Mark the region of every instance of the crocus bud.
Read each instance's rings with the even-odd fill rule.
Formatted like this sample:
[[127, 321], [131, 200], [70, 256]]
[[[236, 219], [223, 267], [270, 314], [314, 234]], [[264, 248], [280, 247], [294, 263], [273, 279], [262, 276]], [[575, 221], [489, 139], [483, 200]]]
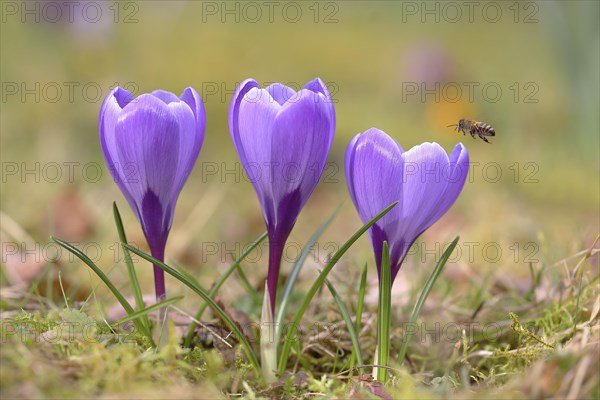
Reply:
[[262, 90], [255, 80], [247, 79], [239, 85], [232, 99], [229, 111], [229, 124], [231, 136], [243, 166], [253, 185], [262, 208], [270, 242], [269, 267], [267, 280], [272, 308], [274, 312], [281, 257], [284, 245], [295, 223], [299, 213], [317, 184], [322, 174], [333, 139], [335, 128], [335, 113], [331, 97], [324, 83], [319, 78], [309, 82], [298, 92], [278, 82]]
[[368, 222], [386, 207], [395, 201], [399, 202], [392, 210], [372, 226], [369, 232], [379, 273], [384, 240], [389, 244], [392, 283], [395, 278], [410, 246], [422, 233], [443, 216], [454, 203], [462, 189], [468, 173], [469, 161], [468, 153], [462, 144], [457, 144], [449, 157], [438, 143], [425, 143], [416, 146], [405, 152], [398, 143], [382, 131], [372, 128], [363, 133], [356, 135], [351, 141], [346, 151], [345, 166], [347, 183], [351, 197], [363, 223]]
[[[191, 88], [187, 88], [180, 97], [166, 91], [158, 90], [148, 94], [143, 94], [136, 98], [126, 90], [118, 87], [109, 93], [102, 105], [99, 117], [99, 128], [102, 151], [111, 174], [131, 207], [140, 223], [153, 256], [160, 260], [164, 260], [164, 250], [172, 222], [177, 198], [197, 159], [203, 142], [206, 118], [203, 103], [197, 92]], [[155, 265], [155, 284], [157, 299], [165, 296], [164, 272]]]

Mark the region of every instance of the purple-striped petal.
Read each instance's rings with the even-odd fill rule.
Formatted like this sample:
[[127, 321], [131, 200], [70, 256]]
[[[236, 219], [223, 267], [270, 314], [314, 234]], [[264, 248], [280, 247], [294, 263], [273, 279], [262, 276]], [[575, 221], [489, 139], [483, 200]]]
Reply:
[[463, 188], [468, 174], [469, 166], [469, 156], [467, 151], [463, 144], [459, 143], [455, 147], [449, 157], [449, 164], [445, 171], [443, 171], [442, 178], [447, 181], [447, 188], [445, 193], [438, 204], [434, 215], [429, 218], [435, 221], [442, 217], [455, 202]]
[[279, 172], [274, 176], [273, 187], [273, 198], [282, 198], [286, 195], [297, 190], [304, 203], [309, 197], [319, 180], [325, 165], [330, 146], [330, 136], [331, 122], [322, 98], [313, 99], [312, 92], [301, 89], [299, 101], [292, 103], [286, 103], [277, 114], [273, 128], [272, 139], [271, 158]]
[[169, 104], [174, 102], [178, 102], [181, 100], [176, 95], [170, 92], [162, 90], [156, 90], [151, 93], [151, 95], [161, 100], [166, 104]]
[[175, 196], [178, 196], [190, 173], [198, 157], [203, 142], [205, 129], [206, 119], [204, 106], [200, 95], [192, 88], [188, 86], [177, 101], [169, 104], [172, 113], [178, 117], [180, 128], [180, 142], [177, 181], [175, 187]]
[[243, 144], [240, 139], [239, 134], [239, 121], [240, 107], [248, 91], [249, 91], [253, 88], [261, 88], [256, 81], [252, 79], [246, 79], [237, 87], [231, 101], [228, 114], [229, 126], [233, 142], [241, 162], [245, 167], [246, 163], [246, 158]]
[[296, 95], [297, 95], [296, 91], [291, 88], [280, 83], [274, 83], [265, 89], [269, 94], [272, 100], [270, 101], [275, 101], [281, 106], [290, 100], [294, 100]]
[[123, 108], [133, 101], [134, 97], [131, 93], [124, 89], [117, 87], [111, 91], [105, 99], [101, 107], [99, 118], [99, 127], [101, 147], [108, 168], [112, 176], [139, 219], [139, 214], [135, 206], [135, 200], [127, 185], [125, 183], [128, 174], [133, 170], [134, 166], [129, 166], [130, 169], [126, 170], [126, 168], [118, 157], [117, 148], [115, 141], [115, 126], [120, 117]]
[[177, 175], [177, 168], [179, 160], [180, 138], [180, 121], [185, 117], [174, 115], [166, 104], [152, 95], [144, 94], [138, 97], [133, 107], [125, 107], [115, 127], [115, 142], [118, 157], [124, 168], [131, 171], [124, 181], [138, 206], [149, 191], [155, 194], [164, 214], [165, 207], [171, 202]]
[[331, 129], [330, 136], [332, 141], [336, 125], [336, 119], [334, 106], [334, 102], [326, 85], [320, 78], [317, 78], [312, 81], [308, 82], [303, 88], [323, 96], [325, 107], [327, 110], [330, 117], [331, 125]]
[[[363, 223], [366, 223], [388, 206], [403, 197], [403, 186], [398, 183], [398, 178], [403, 176], [403, 150], [399, 144], [383, 132], [375, 128], [371, 128], [364, 133], [357, 135], [356, 140], [351, 141], [352, 151], [346, 157], [347, 166], [350, 170], [348, 184], [351, 196]], [[394, 236], [399, 224], [400, 213], [391, 211], [376, 223], [375, 227], [369, 231], [377, 263], [380, 264], [383, 241], [387, 240], [392, 257], [400, 251], [397, 250], [398, 244], [388, 238]], [[400, 207], [400, 203], [394, 207]]]
[[258, 99], [257, 101], [244, 101], [240, 103], [238, 120], [243, 121], [237, 128], [239, 145], [244, 155], [242, 162], [247, 174], [255, 189], [265, 215], [265, 220], [273, 220], [273, 190], [272, 186], [273, 176], [277, 172], [274, 168], [271, 158], [271, 152], [272, 134], [275, 118], [281, 107], [277, 102], [273, 101], [266, 90], [252, 87], [247, 93], [247, 98]]
[[429, 217], [446, 190], [447, 182], [442, 176], [442, 171], [448, 164], [448, 157], [445, 151], [436, 143], [424, 143], [412, 148], [403, 154], [404, 168], [404, 174], [402, 183], [404, 195], [399, 210], [401, 211], [399, 236], [413, 236], [415, 232], [419, 233], [428, 227], [427, 225], [430, 221]]
[[[373, 127], [359, 136], [355, 144], [350, 168], [352, 172], [351, 190], [354, 194], [356, 205], [360, 204], [359, 214], [363, 222], [367, 222], [392, 203], [402, 198], [402, 185], [398, 184], [398, 179], [403, 173], [402, 147], [383, 132]], [[389, 213], [378, 222], [379, 226], [386, 226], [394, 222], [397, 218], [397, 213]]]
[[355, 205], [357, 205], [357, 201], [356, 196], [354, 190], [354, 178], [353, 167], [355, 150], [356, 144], [361, 136], [361, 134], [356, 134], [351, 140], [347, 148], [345, 156], [345, 172], [346, 180], [350, 195], [352, 200]]

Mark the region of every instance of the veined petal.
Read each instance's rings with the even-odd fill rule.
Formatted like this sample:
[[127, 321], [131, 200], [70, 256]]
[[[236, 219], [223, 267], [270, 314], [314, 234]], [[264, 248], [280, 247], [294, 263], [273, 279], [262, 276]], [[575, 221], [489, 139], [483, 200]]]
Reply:
[[[400, 256], [402, 261], [408, 249], [421, 234], [441, 218], [455, 202], [463, 187], [468, 171], [468, 154], [462, 144], [457, 145], [448, 158], [445, 152], [438, 144], [434, 142], [435, 149], [432, 154], [437, 154], [437, 161], [431, 161], [435, 158], [430, 158], [428, 166], [424, 166], [422, 180], [431, 183], [421, 202], [423, 204], [421, 212], [405, 218], [404, 226], [398, 234], [405, 238], [406, 248]], [[399, 270], [400, 264], [392, 268], [392, 277], [394, 278]], [[439, 168], [436, 162], [440, 163]]]
[[361, 135], [360, 133], [352, 138], [347, 148], [345, 156], [345, 172], [347, 184], [351, 198], [354, 204], [357, 205], [357, 201], [356, 196], [354, 190], [354, 173], [353, 175], [354, 167], [354, 157], [356, 144]]
[[[323, 98], [319, 97], [315, 100], [314, 93], [304, 89], [298, 92], [299, 97], [297, 101], [285, 103], [277, 115], [273, 128], [271, 153], [270, 157], [278, 171], [274, 176], [273, 185], [273, 193], [274, 199], [279, 200], [296, 190], [301, 197], [300, 208], [304, 204], [314, 189], [322, 174], [330, 148], [330, 140], [329, 133], [331, 124]], [[294, 214], [290, 209], [289, 214]]]
[[181, 190], [187, 178], [191, 172], [200, 152], [204, 138], [206, 122], [206, 115], [204, 105], [201, 97], [192, 87], [187, 87], [179, 98], [189, 107], [193, 114], [195, 121], [195, 129], [192, 131], [183, 131], [182, 139], [180, 142], [180, 164], [178, 175], [180, 178], [178, 185], [177, 193]]
[[[181, 99], [173, 95], [175, 99], [167, 104], [168, 111], [176, 118], [179, 129], [179, 148], [177, 164], [173, 166], [177, 170], [175, 183], [171, 195], [172, 200], [176, 200], [178, 195], [186, 181], [198, 157], [201, 148], [204, 135], [204, 131], [205, 115], [203, 105], [199, 95], [191, 88], [187, 88], [182, 95]], [[184, 101], [186, 98], [189, 102]]]
[[336, 125], [336, 117], [334, 107], [334, 101], [330, 94], [327, 85], [319, 78], [317, 78], [312, 81], [308, 82], [303, 88], [319, 94], [323, 96], [325, 101], [324, 102], [328, 111], [330, 117], [331, 125], [331, 129], [330, 133], [331, 141], [333, 141], [334, 134]]
[[270, 95], [274, 102], [275, 101], [281, 106], [290, 100], [294, 100], [296, 95], [296, 91], [291, 88], [280, 83], [274, 83], [265, 89]]
[[[177, 168], [179, 157], [181, 130], [180, 121], [184, 117], [172, 113], [168, 106], [161, 100], [150, 94], [143, 94], [123, 110], [115, 126], [115, 142], [119, 159], [125, 170], [131, 171], [127, 177], [125, 182], [136, 202], [135, 206], [138, 210], [139, 216], [141, 203], [149, 191], [154, 193], [165, 212], [173, 199], [173, 194], [177, 179]], [[192, 112], [188, 110], [189, 119], [193, 121]]]
[[442, 176], [443, 170], [448, 166], [448, 157], [443, 148], [436, 143], [424, 143], [408, 150], [403, 156], [405, 168], [403, 180], [404, 192], [401, 207], [401, 227], [397, 235], [404, 237], [418, 234], [431, 225], [430, 218], [438, 203], [446, 191], [447, 181]]
[[436, 208], [434, 215], [430, 218], [434, 221], [436, 221], [444, 215], [455, 202], [459, 195], [461, 193], [467, 178], [469, 167], [469, 156], [467, 151], [463, 144], [459, 143], [455, 147], [449, 157], [449, 162], [445, 172], [443, 172], [443, 179], [445, 179], [447, 183], [446, 190]]
[[254, 187], [264, 211], [265, 220], [270, 221], [275, 218], [272, 189], [274, 177], [277, 173], [271, 155], [272, 132], [277, 114], [282, 107], [272, 99], [266, 90], [253, 87], [245, 93], [245, 100], [241, 100], [238, 115], [239, 120], [244, 122], [237, 127], [240, 158], [248, 176]]
[[155, 90], [150, 94], [157, 98], [163, 101], [167, 105], [174, 102], [178, 102], [181, 100], [176, 95], [170, 92], [162, 90]]
[[327, 87], [323, 81], [319, 78], [315, 78], [315, 79], [307, 83], [304, 87], [304, 88], [313, 92], [320, 93], [324, 95], [326, 99], [331, 99], [330, 93]]
[[[403, 151], [399, 144], [383, 132], [375, 128], [371, 128], [364, 133], [357, 136], [351, 143], [353, 154], [347, 156], [346, 161], [350, 168], [348, 184], [350, 192], [361, 219], [365, 223], [395, 201], [401, 200], [403, 195], [403, 186], [398, 182], [403, 175], [404, 167], [402, 155]], [[394, 240], [398, 227], [400, 216], [399, 204], [380, 220], [368, 231], [373, 245], [377, 265], [380, 265], [383, 241], [387, 240], [390, 247], [391, 263], [395, 262], [400, 251], [398, 242]]]
[[[356, 205], [363, 223], [367, 222], [392, 203], [402, 199], [403, 185], [398, 181], [403, 174], [404, 168], [402, 154], [402, 149], [399, 144], [383, 132], [375, 128], [371, 128], [359, 136], [354, 145], [354, 155], [352, 159], [351, 173], [352, 179], [349, 183], [356, 199]], [[378, 226], [386, 226], [398, 219], [396, 207], [378, 222]]]
[[196, 135], [198, 138], [198, 142], [197, 146], [201, 147], [204, 137], [206, 122], [206, 117], [205, 108], [202, 99], [198, 93], [191, 87], [187, 87], [184, 91], [180, 97], [180, 99], [186, 103], [190, 108], [195, 116], [196, 124]]
[[246, 79], [237, 87], [231, 101], [228, 114], [230, 134], [231, 134], [234, 145], [242, 163], [242, 165], [246, 166], [246, 158], [244, 148], [240, 141], [239, 126], [239, 115], [242, 102], [247, 92], [253, 88], [261, 89], [259, 85], [254, 79]]
[[126, 182], [126, 172], [118, 156], [117, 147], [115, 140], [115, 126], [124, 107], [134, 100], [134, 96], [126, 90], [116, 86], [105, 99], [100, 109], [99, 122], [99, 128], [101, 148], [108, 168], [115, 181], [127, 200], [131, 205], [135, 204], [132, 194]]
[[100, 110], [99, 119], [99, 130], [102, 150], [109, 166], [109, 171], [111, 166], [114, 162], [118, 162], [118, 160], [113, 160], [116, 154], [114, 142], [114, 126], [123, 108], [132, 101], [134, 100], [134, 96], [126, 90], [119, 87], [115, 87], [104, 100]]

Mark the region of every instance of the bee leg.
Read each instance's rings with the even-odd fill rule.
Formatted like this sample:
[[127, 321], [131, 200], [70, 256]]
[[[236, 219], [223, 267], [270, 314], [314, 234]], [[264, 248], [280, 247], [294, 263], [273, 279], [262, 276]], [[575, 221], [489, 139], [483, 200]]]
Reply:
[[484, 141], [487, 143], [488, 143], [492, 144], [486, 139], [486, 137], [480, 134], [478, 136]]

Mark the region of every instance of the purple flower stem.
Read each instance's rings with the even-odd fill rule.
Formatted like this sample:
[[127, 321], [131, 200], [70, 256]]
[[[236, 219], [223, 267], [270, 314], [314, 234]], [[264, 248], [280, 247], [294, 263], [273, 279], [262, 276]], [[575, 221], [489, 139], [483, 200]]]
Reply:
[[[155, 285], [156, 301], [159, 302], [166, 298], [166, 292], [164, 272], [158, 265], [154, 264], [153, 266], [154, 270], [154, 281]], [[154, 258], [164, 263], [164, 258], [165, 246], [163, 245], [161, 246], [156, 246], [151, 249], [151, 253]]]
[[268, 275], [267, 280], [272, 312], [273, 316], [275, 315], [276, 295], [278, 285], [280, 265], [284, 246], [284, 243], [278, 240], [270, 240], [269, 245], [269, 262]]

